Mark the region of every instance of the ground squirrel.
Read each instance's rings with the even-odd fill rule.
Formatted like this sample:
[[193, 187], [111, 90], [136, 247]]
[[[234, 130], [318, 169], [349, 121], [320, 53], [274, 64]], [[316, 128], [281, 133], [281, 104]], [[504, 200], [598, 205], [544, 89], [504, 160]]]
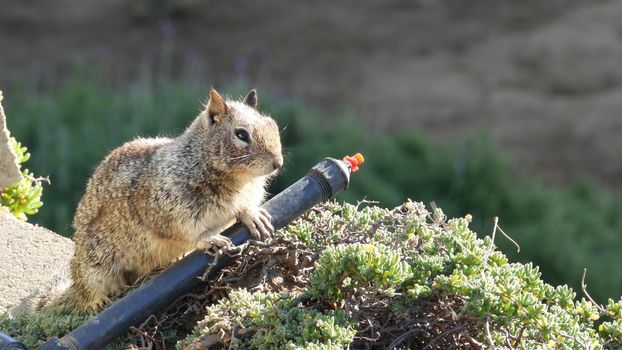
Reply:
[[97, 310], [107, 304], [138, 277], [158, 267], [166, 266], [185, 253], [195, 249], [211, 249], [228, 244], [227, 239], [218, 233], [238, 220], [245, 224], [255, 236], [267, 235], [273, 230], [268, 212], [258, 207], [264, 199], [266, 182], [283, 164], [279, 131], [274, 119], [257, 112], [257, 93], [252, 89], [242, 102], [225, 100], [213, 89], [206, 108], [182, 134], [175, 138], [136, 139], [112, 151], [97, 167], [78, 206], [74, 219], [75, 254], [71, 262], [72, 286], [47, 306], [65, 306], [72, 309]]

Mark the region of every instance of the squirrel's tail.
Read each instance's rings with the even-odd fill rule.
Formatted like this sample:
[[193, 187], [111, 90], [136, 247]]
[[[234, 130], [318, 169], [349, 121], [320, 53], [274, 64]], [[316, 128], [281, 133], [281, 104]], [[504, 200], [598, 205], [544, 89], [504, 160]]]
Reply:
[[78, 275], [78, 284], [71, 274], [67, 271], [58, 276], [54, 282], [44, 289], [42, 293], [39, 293], [33, 305], [32, 310], [37, 311], [43, 310], [64, 308], [73, 311], [98, 312], [112, 303], [112, 299], [94, 286], [81, 283]]
[[34, 308], [35, 311], [55, 309], [67, 309], [73, 311], [99, 312], [100, 310], [111, 303], [110, 299], [104, 296], [96, 297], [78, 288], [75, 284], [71, 284], [63, 289], [59, 288], [55, 290], [51, 290], [41, 295]]
[[72, 281], [69, 271], [65, 271], [43, 290], [38, 295], [35, 299], [31, 308], [34, 312], [38, 311], [54, 309], [67, 309], [73, 311], [100, 311], [99, 303], [94, 303], [94, 298], [88, 296], [86, 292], [76, 286]]
[[65, 308], [73, 310], [80, 310], [79, 303], [80, 298], [77, 292], [74, 288], [70, 287], [63, 292], [59, 293], [47, 292], [41, 295], [34, 308], [35, 311], [40, 311], [45, 310]]
[[35, 291], [28, 296], [22, 299], [20, 303], [12, 307], [9, 311], [11, 315], [16, 315], [24, 313], [29, 314], [46, 309], [61, 307], [68, 307], [75, 310], [79, 299], [72, 285], [72, 281], [68, 266], [66, 270], [62, 270], [58, 276], [48, 283]]
[[72, 285], [71, 277], [68, 271], [66, 271], [59, 275], [56, 279], [40, 292], [32, 307], [33, 311], [40, 311], [46, 309], [66, 307], [73, 308], [71, 307], [76, 299], [76, 292]]

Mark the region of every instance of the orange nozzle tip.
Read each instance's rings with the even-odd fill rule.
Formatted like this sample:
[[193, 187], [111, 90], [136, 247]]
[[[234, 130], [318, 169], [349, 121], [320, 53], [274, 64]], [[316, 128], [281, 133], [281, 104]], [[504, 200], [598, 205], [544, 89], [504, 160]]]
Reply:
[[361, 153], [357, 153], [352, 157], [356, 159], [359, 165], [363, 164], [365, 161], [364, 157]]
[[359, 167], [358, 166], [364, 163], [364, 158], [362, 154], [358, 153], [353, 156], [347, 156], [343, 157], [343, 161], [347, 162], [350, 166], [351, 172], [353, 173], [358, 171]]

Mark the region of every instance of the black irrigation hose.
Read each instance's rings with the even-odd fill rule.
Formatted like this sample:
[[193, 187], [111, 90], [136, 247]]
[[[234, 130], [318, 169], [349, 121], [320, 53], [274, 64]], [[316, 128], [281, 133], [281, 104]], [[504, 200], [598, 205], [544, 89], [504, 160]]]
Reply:
[[[82, 350], [93, 350], [102, 348], [120, 336], [127, 333], [130, 326], [138, 326], [150, 315], [162, 309], [201, 283], [199, 278], [214, 261], [214, 257], [195, 251], [163, 272], [146, 284], [127, 295], [62, 338], [53, 338], [38, 349], [43, 350], [59, 349]], [[318, 203], [334, 197], [348, 187], [351, 172], [358, 170], [357, 165], [363, 162], [362, 155], [353, 157], [345, 157], [343, 161], [331, 158], [327, 158], [315, 165], [307, 175], [262, 205], [272, 216], [272, 224], [276, 230], [283, 227]], [[221, 234], [229, 237], [237, 247], [247, 241], [250, 235], [246, 227], [237, 223]], [[210, 270], [211, 276], [230, 263], [233, 258], [222, 255]]]
[[6, 334], [0, 332], [0, 350], [27, 350], [27, 348], [24, 344], [17, 341]]

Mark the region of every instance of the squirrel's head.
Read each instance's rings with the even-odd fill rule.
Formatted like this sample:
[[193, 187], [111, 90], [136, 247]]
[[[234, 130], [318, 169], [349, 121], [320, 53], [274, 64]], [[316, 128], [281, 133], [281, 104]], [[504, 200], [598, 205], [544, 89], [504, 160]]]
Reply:
[[252, 177], [269, 175], [274, 174], [283, 164], [283, 160], [279, 130], [277, 124], [271, 117], [261, 114], [257, 109], [258, 96], [256, 90], [251, 90], [242, 101], [227, 101], [215, 90], [211, 90], [210, 99], [202, 116], [207, 123], [209, 131], [208, 136], [211, 140], [218, 140], [218, 144], [213, 150], [218, 161], [217, 165], [235, 174]]

